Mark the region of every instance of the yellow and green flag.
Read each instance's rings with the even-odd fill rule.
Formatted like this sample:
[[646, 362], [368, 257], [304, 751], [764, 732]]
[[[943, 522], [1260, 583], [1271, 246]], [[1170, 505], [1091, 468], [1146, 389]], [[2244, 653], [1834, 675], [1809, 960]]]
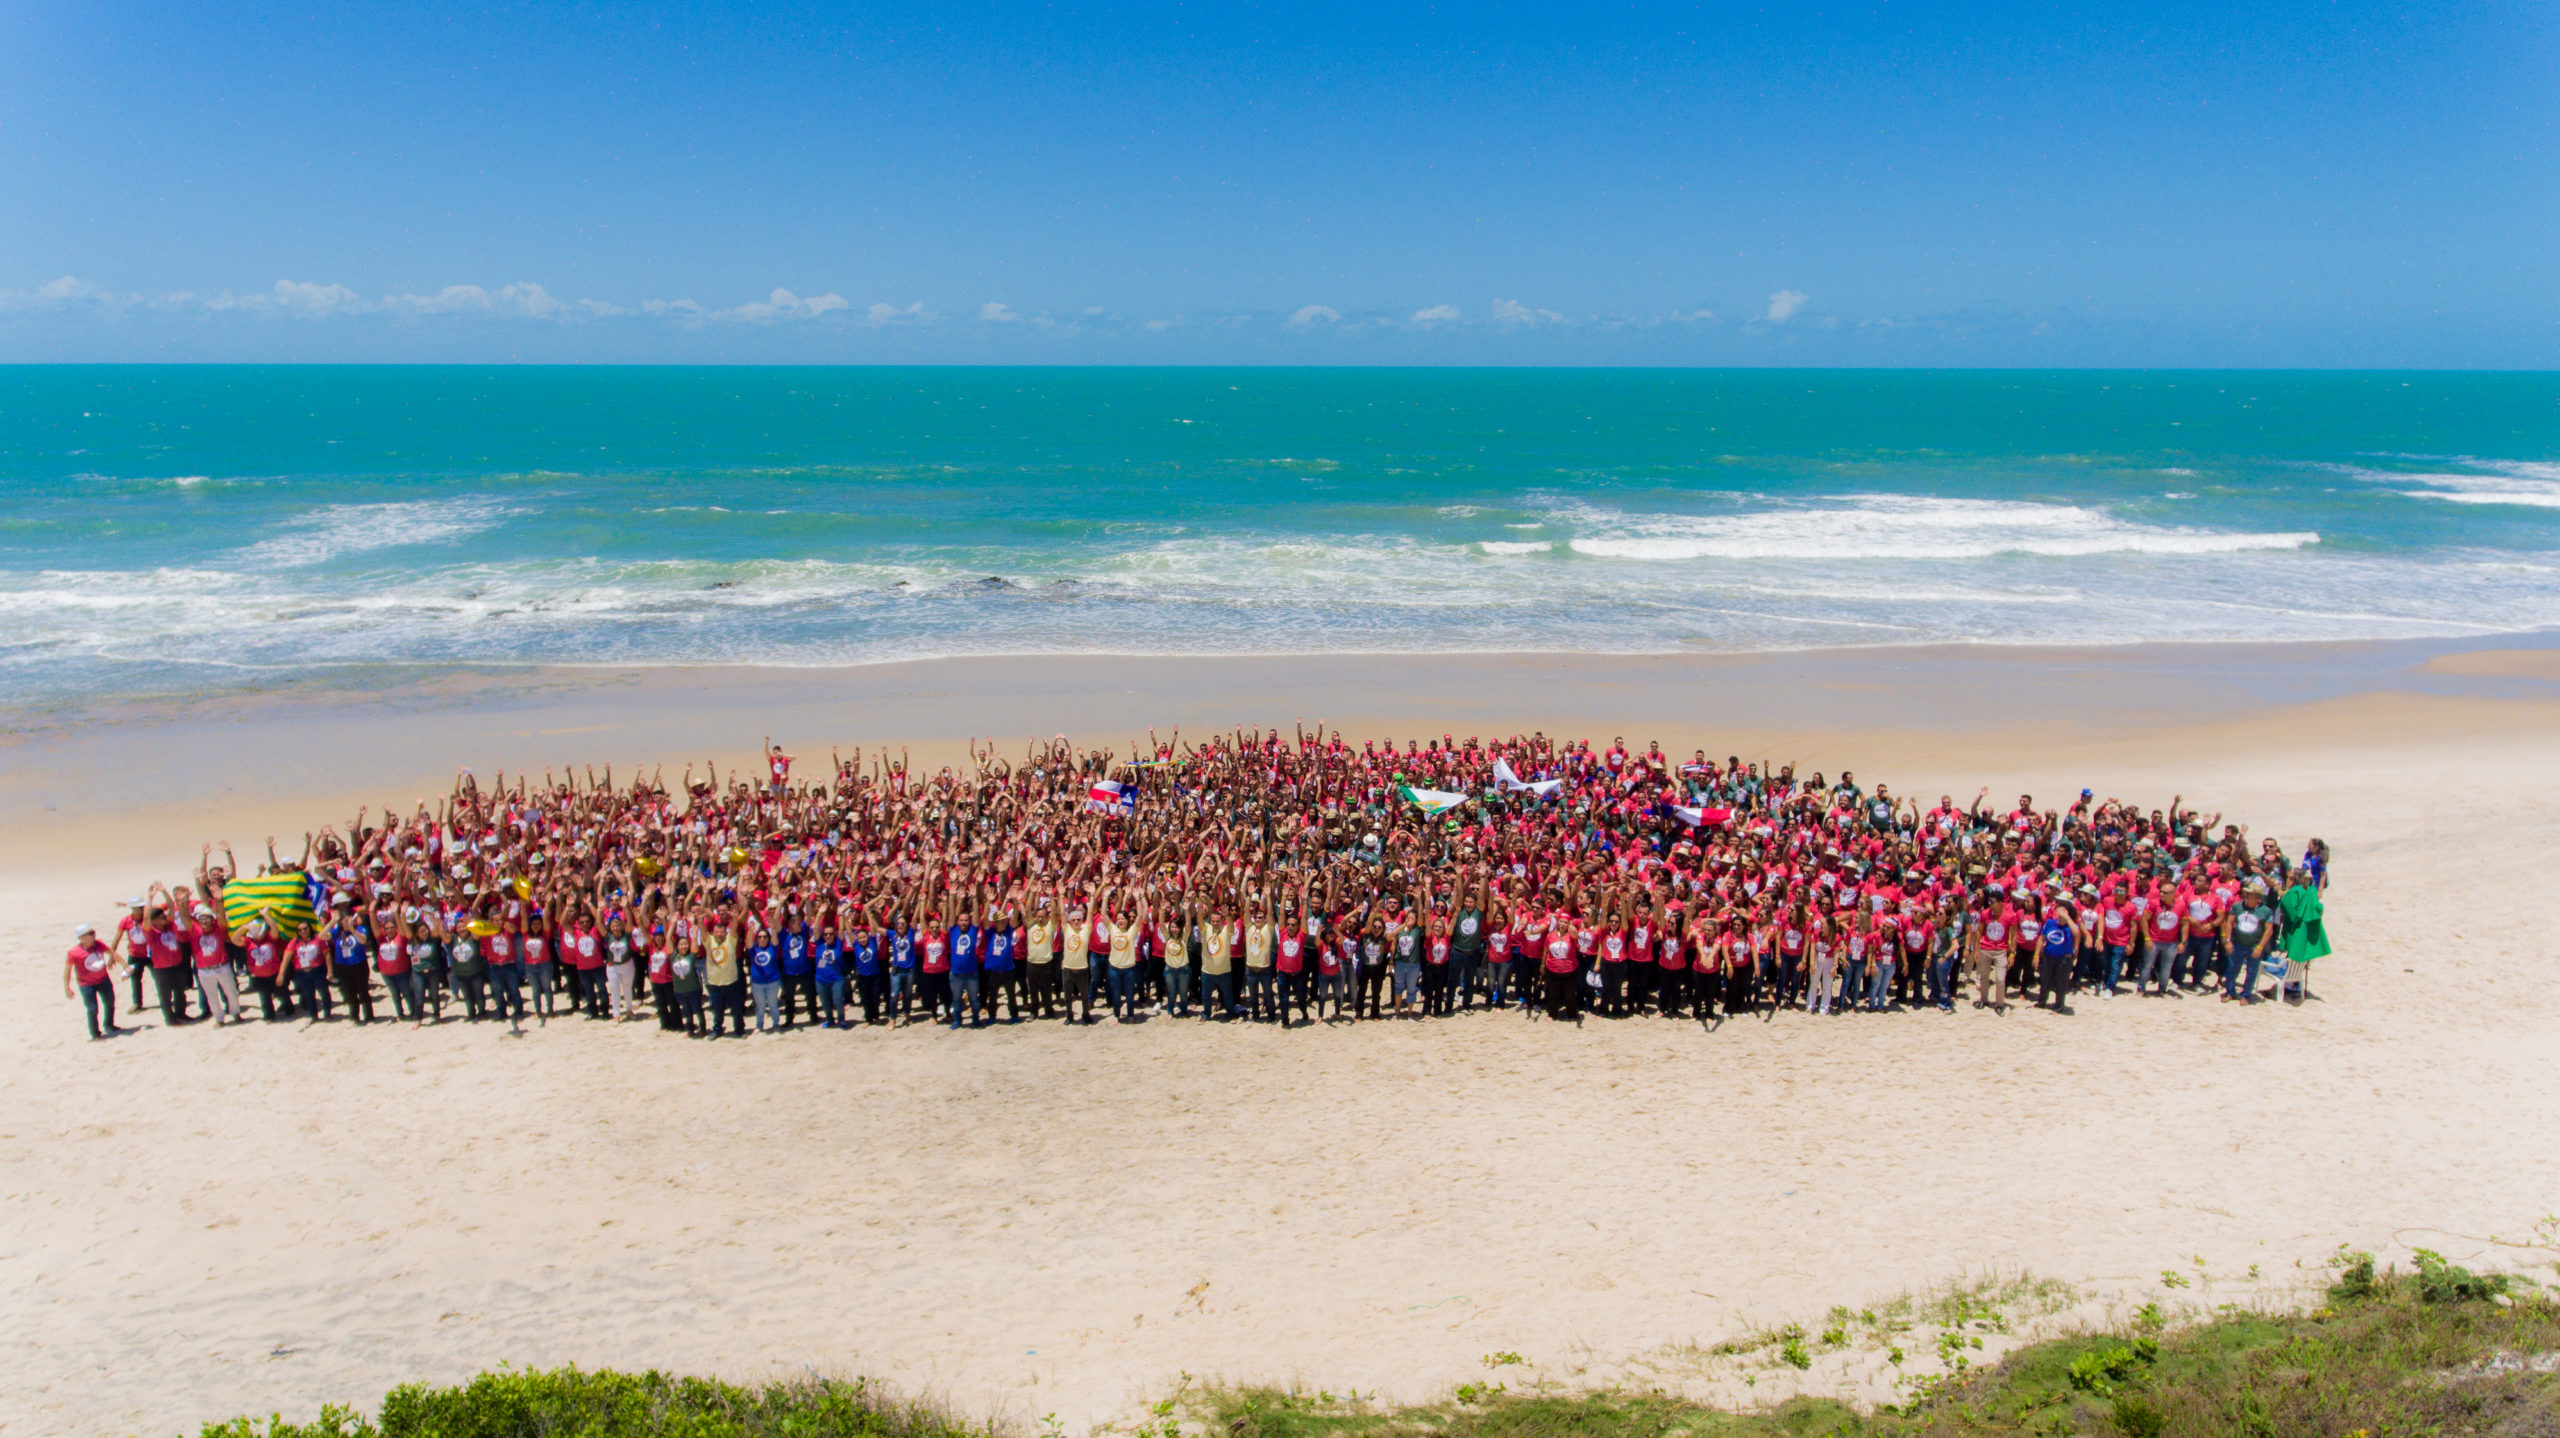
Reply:
[[236, 878], [224, 883], [222, 893], [226, 924], [235, 934], [260, 916], [262, 910], [272, 909], [276, 920], [288, 935], [297, 924], [308, 923], [318, 926], [305, 875], [293, 870], [252, 878]]

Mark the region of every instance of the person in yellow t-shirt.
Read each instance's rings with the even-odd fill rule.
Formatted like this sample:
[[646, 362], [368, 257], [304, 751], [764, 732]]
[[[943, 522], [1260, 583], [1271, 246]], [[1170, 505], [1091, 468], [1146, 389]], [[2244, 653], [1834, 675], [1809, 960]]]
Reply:
[[1193, 975], [1188, 938], [1187, 910], [1179, 906], [1170, 906], [1170, 912], [1164, 922], [1170, 925], [1171, 932], [1156, 932], [1153, 942], [1162, 952], [1165, 1012], [1174, 1017], [1188, 1017]]
[[1105, 908], [1110, 915], [1107, 982], [1115, 1021], [1121, 1023], [1134, 1022], [1137, 1016], [1138, 940], [1148, 920], [1148, 909], [1134, 897], [1120, 896], [1116, 902], [1106, 895]]
[[1203, 1018], [1225, 1022], [1234, 1017], [1236, 1011], [1231, 923], [1224, 912], [1208, 900], [1195, 900], [1190, 908], [1189, 923], [1199, 945]]
[[1062, 1016], [1070, 1023], [1091, 1023], [1093, 977], [1089, 955], [1093, 921], [1084, 896], [1080, 894], [1071, 899], [1062, 885], [1055, 895], [1056, 907], [1061, 916], [1063, 947], [1060, 976], [1063, 984]]
[[734, 909], [711, 908], [702, 915], [705, 963], [704, 982], [710, 998], [711, 1024], [709, 1037], [715, 1040], [722, 1036], [724, 1014], [734, 1016], [734, 1036], [746, 1037], [745, 982], [741, 967], [742, 930], [744, 923], [742, 899]]
[[1052, 1017], [1059, 984], [1059, 959], [1057, 947], [1061, 935], [1054, 894], [1044, 894], [1034, 897], [1025, 940], [1026, 999], [1033, 1019]]
[[1248, 1019], [1255, 1021], [1277, 1021], [1281, 1016], [1273, 958], [1275, 933], [1264, 894], [1256, 893], [1248, 901], [1243, 937], [1243, 950], [1248, 986]]

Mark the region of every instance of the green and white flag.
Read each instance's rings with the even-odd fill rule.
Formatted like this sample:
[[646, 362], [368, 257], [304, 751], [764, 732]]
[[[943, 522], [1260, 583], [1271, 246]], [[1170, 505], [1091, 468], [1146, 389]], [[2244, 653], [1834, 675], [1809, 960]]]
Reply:
[[1471, 797], [1465, 793], [1424, 789], [1400, 783], [1397, 787], [1400, 796], [1420, 809], [1427, 817], [1435, 817], [1469, 803]]

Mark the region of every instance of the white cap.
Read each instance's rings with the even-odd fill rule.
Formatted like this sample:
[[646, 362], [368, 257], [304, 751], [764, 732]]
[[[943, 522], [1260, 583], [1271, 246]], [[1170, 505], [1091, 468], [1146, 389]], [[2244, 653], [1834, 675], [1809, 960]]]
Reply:
[[134, 909], [140, 909], [146, 907], [146, 901], [144, 897], [137, 895], [125, 901], [125, 906]]
[[94, 925], [84, 923], [76, 927], [73, 938], [77, 940], [94, 936], [96, 932]]

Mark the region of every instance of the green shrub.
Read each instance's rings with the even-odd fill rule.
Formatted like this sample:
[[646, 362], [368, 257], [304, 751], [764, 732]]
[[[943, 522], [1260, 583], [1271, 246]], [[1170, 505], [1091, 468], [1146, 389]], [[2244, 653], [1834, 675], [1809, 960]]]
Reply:
[[2067, 1371], [2072, 1387], [2104, 1397], [2114, 1397], [2118, 1385], [2134, 1379], [2157, 1354], [2158, 1346], [2153, 1340], [2142, 1338], [2129, 1345], [2119, 1344], [2082, 1353], [2070, 1361]]
[[272, 1416], [264, 1428], [245, 1418], [205, 1426], [202, 1438], [988, 1438], [987, 1430], [962, 1424], [923, 1407], [886, 1400], [862, 1380], [801, 1379], [749, 1388], [709, 1379], [570, 1368], [554, 1370], [504, 1370], [482, 1374], [458, 1388], [407, 1384], [388, 1394], [375, 1421], [347, 1408], [326, 1407], [312, 1423], [297, 1425]]
[[2108, 1416], [2114, 1427], [2127, 1438], [2159, 1438], [2165, 1427], [2166, 1417], [2157, 1407], [2139, 1397], [2123, 1396], [2115, 1399]]
[[2468, 1270], [2448, 1263], [2440, 1253], [2418, 1248], [2413, 1254], [2418, 1267], [2417, 1283], [2421, 1298], [2428, 1303], [2477, 1302], [2491, 1300], [2507, 1292], [2510, 1281], [2506, 1275], [2475, 1275]]
[[2376, 1277], [2374, 1256], [2369, 1252], [2358, 1252], [2346, 1261], [2338, 1282], [2329, 1287], [2328, 1296], [2335, 1302], [2359, 1302], [2373, 1298], [2383, 1290]]

